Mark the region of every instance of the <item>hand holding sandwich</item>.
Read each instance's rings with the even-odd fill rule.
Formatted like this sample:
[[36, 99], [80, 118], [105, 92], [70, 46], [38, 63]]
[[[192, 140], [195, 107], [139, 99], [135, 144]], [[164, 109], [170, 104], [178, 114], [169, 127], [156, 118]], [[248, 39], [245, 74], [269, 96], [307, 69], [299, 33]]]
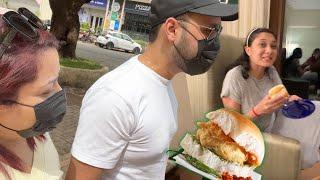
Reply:
[[[249, 113], [250, 116], [254, 118], [259, 116], [262, 115], [269, 114], [282, 107], [289, 99], [289, 95], [285, 87], [281, 84], [282, 85], [278, 85], [270, 89], [267, 95], [255, 106], [252, 109]], [[295, 100], [300, 97], [296, 96], [293, 96], [292, 100]]]

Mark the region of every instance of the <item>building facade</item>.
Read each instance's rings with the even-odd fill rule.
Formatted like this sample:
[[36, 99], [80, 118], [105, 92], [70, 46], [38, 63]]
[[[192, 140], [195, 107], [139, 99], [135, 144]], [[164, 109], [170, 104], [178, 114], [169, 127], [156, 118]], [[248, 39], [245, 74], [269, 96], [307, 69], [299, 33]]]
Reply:
[[34, 13], [42, 20], [47, 21], [51, 19], [52, 13], [51, 8], [50, 10], [49, 0], [0, 0], [0, 7], [1, 7], [17, 11], [19, 9], [17, 8], [24, 7], [28, 9]]
[[88, 4], [83, 5], [83, 6], [79, 12], [80, 23], [88, 25], [90, 29], [97, 31], [111, 30], [120, 31], [124, 31], [130, 35], [134, 34], [147, 35], [151, 28], [149, 24], [148, 15], [151, 8], [150, 4], [151, 0], [93, 0]]
[[103, 28], [104, 20], [105, 18], [106, 8], [108, 4], [108, 0], [92, 0], [90, 3], [86, 4], [84, 4], [78, 13], [79, 17], [80, 24], [87, 24], [88, 28], [95, 30], [100, 30], [100, 32]]
[[137, 33], [148, 34], [151, 28], [149, 21], [148, 15], [151, 8], [150, 4], [148, 3], [144, 3], [133, 1], [128, 1], [126, 4], [124, 11], [125, 12], [124, 17], [124, 22], [122, 26], [122, 29], [126, 31], [131, 31]]
[[[151, 8], [150, 4], [152, 0], [91, 0], [91, 2], [87, 4], [84, 4], [78, 13], [79, 17], [80, 24], [87, 29], [100, 32], [104, 30], [124, 31], [129, 34], [147, 35], [151, 28], [149, 24], [148, 15]], [[16, 10], [20, 7], [25, 7], [27, 8], [40, 17], [44, 21], [51, 21], [52, 12], [49, 4], [49, 0], [0, 0], [0, 7]]]

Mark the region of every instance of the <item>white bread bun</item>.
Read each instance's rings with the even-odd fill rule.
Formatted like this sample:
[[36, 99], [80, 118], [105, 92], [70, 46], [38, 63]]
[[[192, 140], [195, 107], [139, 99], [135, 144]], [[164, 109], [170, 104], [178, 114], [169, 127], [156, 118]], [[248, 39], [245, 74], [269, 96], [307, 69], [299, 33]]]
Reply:
[[252, 153], [256, 155], [258, 159], [258, 166], [262, 163], [265, 151], [264, 140], [262, 134], [259, 129], [250, 119], [239, 113], [235, 111], [226, 109], [219, 109], [221, 110], [214, 111], [207, 114], [206, 117], [207, 118], [215, 123], [222, 129], [224, 133], [230, 137], [247, 151]]
[[286, 89], [284, 85], [282, 84], [278, 84], [280, 85], [277, 85], [272, 88], [268, 91], [268, 95], [272, 98], [278, 97], [280, 96], [284, 96], [288, 97], [289, 95], [289, 94]]
[[184, 150], [184, 154], [185, 153], [191, 156], [204, 164], [209, 167], [221, 173], [226, 172], [230, 174], [235, 175], [239, 177], [245, 177], [252, 176], [253, 171], [254, 167], [250, 167], [246, 165], [242, 165], [234, 163], [229, 162], [222, 159], [214, 153], [211, 151], [207, 149], [202, 147], [196, 140], [194, 140], [191, 134], [186, 134], [184, 138], [181, 140], [180, 145]]

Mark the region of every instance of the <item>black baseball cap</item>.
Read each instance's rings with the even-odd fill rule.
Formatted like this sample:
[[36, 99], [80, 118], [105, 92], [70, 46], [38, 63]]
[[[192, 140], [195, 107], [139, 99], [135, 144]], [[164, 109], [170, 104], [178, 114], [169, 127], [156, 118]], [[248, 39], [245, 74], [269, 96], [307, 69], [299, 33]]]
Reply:
[[167, 18], [171, 17], [175, 17], [181, 15], [185, 13], [190, 12], [206, 15], [217, 17], [221, 17], [222, 21], [232, 21], [238, 19], [238, 4], [231, 4], [221, 3], [220, 0], [151, 0], [151, 10], [149, 16], [152, 28], [164, 22]]

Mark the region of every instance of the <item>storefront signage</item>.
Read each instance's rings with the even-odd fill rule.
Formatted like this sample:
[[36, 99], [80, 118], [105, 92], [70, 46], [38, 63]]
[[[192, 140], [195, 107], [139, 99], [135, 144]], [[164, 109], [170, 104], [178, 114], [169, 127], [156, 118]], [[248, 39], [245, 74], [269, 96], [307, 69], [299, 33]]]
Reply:
[[116, 12], [112, 12], [111, 15], [111, 20], [116, 20], [118, 16], [118, 13]]
[[117, 19], [114, 24], [114, 30], [119, 30], [120, 24], [120, 23]]
[[148, 11], [149, 12], [151, 8], [151, 6], [144, 5], [138, 4], [135, 5], [135, 10], [144, 11]]
[[127, 13], [140, 14], [138, 15], [148, 16], [149, 13], [151, 9], [151, 6], [149, 4], [143, 3], [139, 3], [132, 1], [127, 1], [126, 5], [125, 6], [125, 12]]
[[109, 29], [114, 30], [115, 22], [116, 21], [112, 20], [110, 21], [110, 25]]
[[89, 4], [93, 6], [102, 7], [104, 7], [105, 8], [107, 4], [107, 0], [91, 0]]
[[109, 29], [115, 30], [119, 30], [120, 26], [120, 22], [117, 20], [111, 20], [110, 23]]
[[114, 4], [112, 6], [112, 11], [114, 12], [118, 12], [120, 9], [120, 4], [118, 2], [114, 2]]

